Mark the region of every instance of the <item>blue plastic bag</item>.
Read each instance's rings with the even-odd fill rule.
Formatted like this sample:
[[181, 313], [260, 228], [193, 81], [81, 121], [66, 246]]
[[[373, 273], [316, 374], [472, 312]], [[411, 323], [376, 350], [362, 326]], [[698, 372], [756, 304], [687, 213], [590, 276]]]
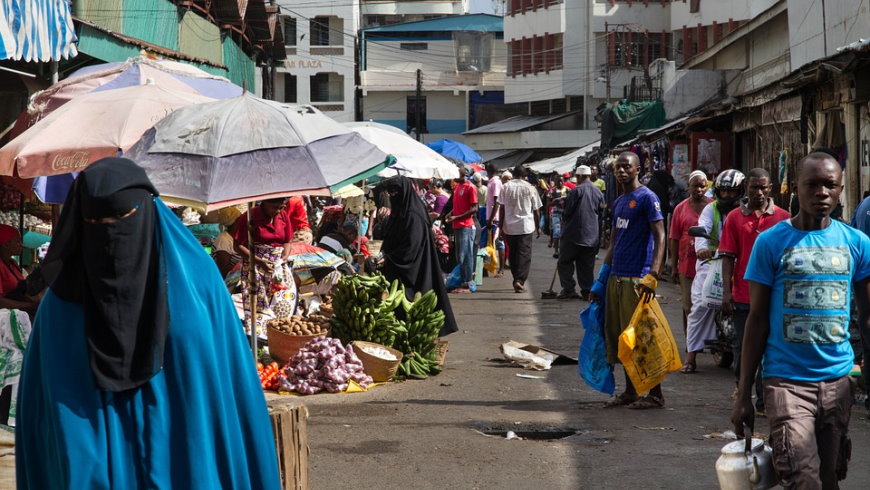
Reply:
[[448, 276], [446, 280], [446, 289], [449, 290], [460, 288], [462, 285], [461, 276], [460, 265], [456, 265], [453, 269]]
[[603, 302], [595, 301], [590, 303], [588, 307], [580, 313], [579, 318], [585, 332], [578, 352], [578, 372], [580, 376], [590, 387], [607, 394], [612, 395], [615, 391], [615, 381], [613, 373], [613, 366], [607, 362], [606, 348], [604, 334], [604, 309]]

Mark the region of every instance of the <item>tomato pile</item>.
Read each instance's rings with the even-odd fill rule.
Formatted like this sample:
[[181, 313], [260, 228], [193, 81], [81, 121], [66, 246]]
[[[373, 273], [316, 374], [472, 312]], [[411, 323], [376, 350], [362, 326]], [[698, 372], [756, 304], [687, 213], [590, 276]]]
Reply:
[[261, 387], [265, 390], [277, 390], [280, 383], [279, 375], [280, 373], [280, 367], [277, 362], [273, 362], [265, 366], [263, 363], [257, 363], [257, 369]]

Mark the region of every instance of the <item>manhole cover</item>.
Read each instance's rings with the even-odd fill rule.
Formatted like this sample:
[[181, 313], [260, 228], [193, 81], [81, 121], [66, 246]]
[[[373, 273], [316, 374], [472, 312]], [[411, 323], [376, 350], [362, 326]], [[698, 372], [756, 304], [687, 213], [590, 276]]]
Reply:
[[487, 436], [502, 438], [510, 440], [514, 439], [527, 440], [548, 441], [562, 439], [578, 434], [581, 430], [572, 428], [544, 427], [533, 427], [514, 426], [510, 427], [480, 427], [476, 428], [477, 432]]

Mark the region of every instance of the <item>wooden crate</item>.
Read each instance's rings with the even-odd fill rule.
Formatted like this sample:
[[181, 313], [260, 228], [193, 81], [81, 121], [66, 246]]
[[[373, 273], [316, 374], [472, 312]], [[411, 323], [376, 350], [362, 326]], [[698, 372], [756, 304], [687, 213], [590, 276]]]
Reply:
[[269, 408], [279, 465], [283, 490], [307, 490], [309, 486], [308, 469], [309, 451], [307, 428], [308, 410], [304, 405], [284, 404], [277, 404]]

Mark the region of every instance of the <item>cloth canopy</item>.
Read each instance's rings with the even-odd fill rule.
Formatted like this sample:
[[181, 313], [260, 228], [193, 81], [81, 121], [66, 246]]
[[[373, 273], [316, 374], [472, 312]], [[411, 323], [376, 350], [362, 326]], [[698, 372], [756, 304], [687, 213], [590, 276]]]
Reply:
[[624, 99], [603, 110], [599, 115], [601, 119], [601, 143], [603, 148], [608, 149], [612, 148], [618, 144], [635, 136], [640, 130], [657, 128], [665, 123], [665, 112], [662, 100], [658, 100], [646, 102], [632, 102]]
[[77, 39], [73, 25], [69, 2], [65, 0], [0, 0], [0, 60], [9, 59], [15, 60], [48, 62], [75, 57], [78, 53], [75, 43]]

